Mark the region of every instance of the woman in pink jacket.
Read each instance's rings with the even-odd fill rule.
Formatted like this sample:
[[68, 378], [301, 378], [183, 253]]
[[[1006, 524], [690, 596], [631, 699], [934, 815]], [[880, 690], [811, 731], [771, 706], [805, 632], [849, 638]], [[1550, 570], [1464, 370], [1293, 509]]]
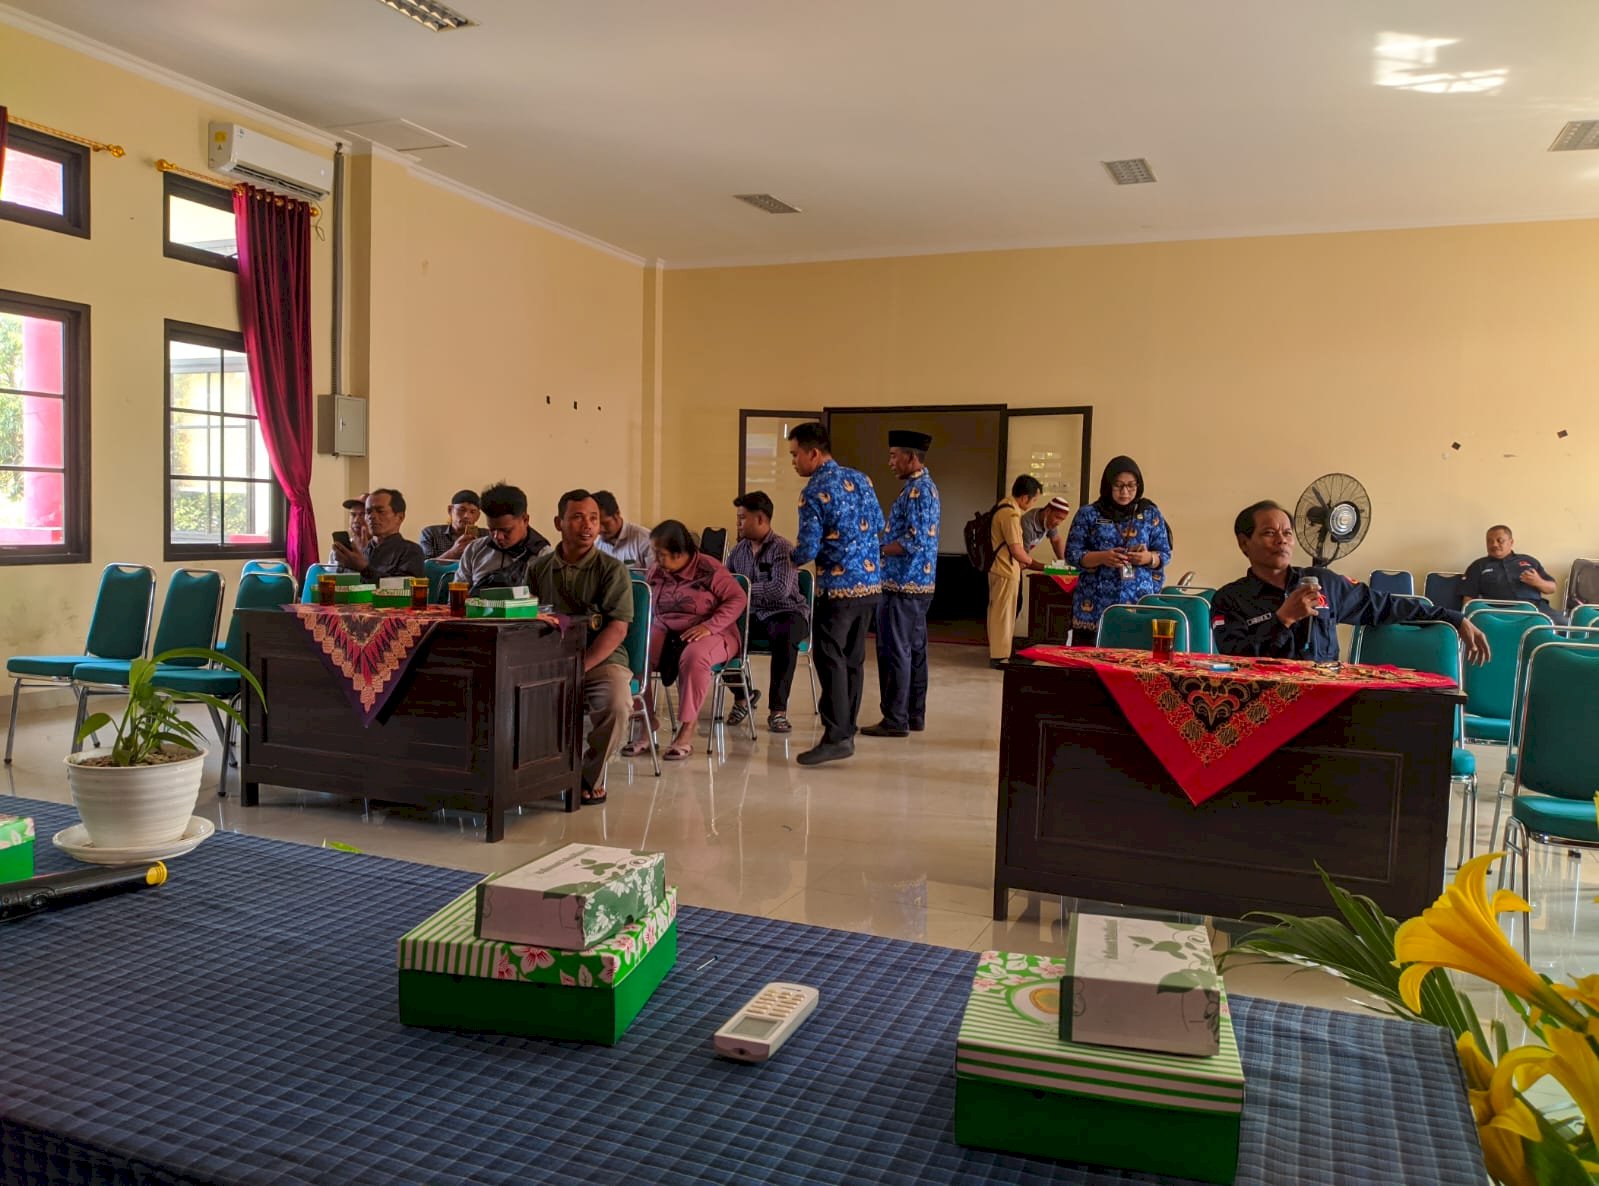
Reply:
[[[748, 598], [740, 585], [720, 562], [700, 552], [696, 540], [682, 522], [667, 519], [650, 532], [655, 561], [645, 578], [653, 591], [654, 613], [651, 635], [651, 669], [659, 673], [664, 685], [679, 684], [679, 729], [672, 743], [661, 755], [667, 760], [683, 760], [692, 754], [698, 714], [711, 685], [713, 665], [723, 663], [739, 654], [741, 646], [739, 622]], [[648, 742], [629, 746], [624, 752], [646, 752]]]

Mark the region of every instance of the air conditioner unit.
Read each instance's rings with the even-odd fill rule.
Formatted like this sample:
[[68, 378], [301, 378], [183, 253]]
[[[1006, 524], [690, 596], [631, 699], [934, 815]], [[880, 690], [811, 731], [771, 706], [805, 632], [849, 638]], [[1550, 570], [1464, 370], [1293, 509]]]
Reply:
[[209, 165], [211, 169], [270, 189], [310, 200], [323, 199], [331, 190], [332, 161], [232, 123], [211, 122], [209, 141]]

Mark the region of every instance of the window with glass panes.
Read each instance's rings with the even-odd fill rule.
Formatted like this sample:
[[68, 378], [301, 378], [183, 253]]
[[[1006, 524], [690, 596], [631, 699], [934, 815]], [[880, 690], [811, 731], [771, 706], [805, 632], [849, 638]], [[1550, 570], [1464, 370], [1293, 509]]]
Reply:
[[167, 467], [168, 499], [166, 559], [204, 557], [263, 557], [284, 555], [283, 504], [261, 431], [251, 390], [241, 334], [176, 322], [167, 322]]
[[0, 290], [0, 564], [87, 562], [89, 533], [88, 344], [88, 307], [80, 304]]
[[0, 218], [86, 238], [89, 237], [89, 148], [12, 123], [7, 130], [4, 168], [0, 180]]

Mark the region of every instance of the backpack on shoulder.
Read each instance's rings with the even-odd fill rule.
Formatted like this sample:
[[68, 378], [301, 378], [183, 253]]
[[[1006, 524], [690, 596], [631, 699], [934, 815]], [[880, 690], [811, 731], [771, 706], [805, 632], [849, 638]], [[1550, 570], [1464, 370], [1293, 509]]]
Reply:
[[994, 561], [996, 553], [992, 540], [992, 525], [995, 514], [1001, 504], [997, 502], [990, 510], [976, 514], [965, 525], [963, 531], [965, 547], [969, 562], [980, 572], [987, 573]]

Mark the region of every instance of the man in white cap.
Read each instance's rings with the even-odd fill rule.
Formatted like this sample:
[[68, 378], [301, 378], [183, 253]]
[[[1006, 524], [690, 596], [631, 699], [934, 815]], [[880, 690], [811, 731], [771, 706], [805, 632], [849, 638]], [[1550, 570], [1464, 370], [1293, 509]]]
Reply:
[[1066, 541], [1062, 526], [1070, 516], [1071, 510], [1070, 504], [1064, 497], [1056, 496], [1043, 506], [1035, 508], [1022, 515], [1021, 522], [1024, 549], [1030, 553], [1042, 539], [1049, 539], [1057, 560], [1064, 559]]

